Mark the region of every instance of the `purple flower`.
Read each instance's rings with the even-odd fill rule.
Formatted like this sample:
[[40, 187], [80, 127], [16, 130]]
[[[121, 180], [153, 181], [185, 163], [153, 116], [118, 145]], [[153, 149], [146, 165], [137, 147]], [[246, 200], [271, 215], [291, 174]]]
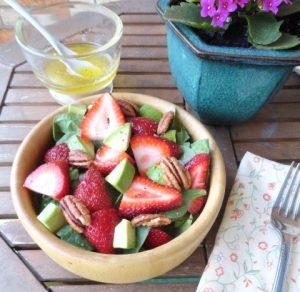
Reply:
[[[243, 8], [248, 4], [250, 0], [237, 0], [236, 2], [238, 6], [241, 6], [239, 7]], [[288, 1], [290, 0], [285, 0]]]
[[213, 16], [216, 10], [215, 5], [214, 7], [214, 2], [216, 1], [212, 0], [201, 0], [201, 16], [204, 17], [210, 16], [211, 17]]
[[282, 0], [263, 0], [263, 8], [262, 10], [266, 12], [267, 12], [271, 11], [273, 14], [277, 14], [278, 10], [278, 6], [282, 3]]
[[231, 12], [235, 11], [237, 8], [237, 4], [231, 0], [219, 0], [219, 6], [218, 6], [220, 10], [224, 11]]
[[229, 15], [229, 12], [225, 10], [223, 10], [219, 8], [214, 14], [212, 17], [212, 23], [210, 23], [214, 26], [216, 26], [223, 27], [224, 23]]

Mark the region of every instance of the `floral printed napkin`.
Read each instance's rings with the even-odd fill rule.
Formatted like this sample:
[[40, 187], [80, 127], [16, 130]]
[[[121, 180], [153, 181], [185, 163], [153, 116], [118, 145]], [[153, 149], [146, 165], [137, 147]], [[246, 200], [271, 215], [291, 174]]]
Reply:
[[[275, 278], [280, 248], [280, 236], [273, 228], [270, 221], [271, 210], [289, 167], [263, 158], [248, 152], [242, 159], [233, 187], [228, 200], [223, 220], [217, 234], [215, 245], [196, 292], [245, 291], [271, 291]], [[287, 291], [300, 291], [300, 237], [294, 237], [294, 242], [288, 274]]]

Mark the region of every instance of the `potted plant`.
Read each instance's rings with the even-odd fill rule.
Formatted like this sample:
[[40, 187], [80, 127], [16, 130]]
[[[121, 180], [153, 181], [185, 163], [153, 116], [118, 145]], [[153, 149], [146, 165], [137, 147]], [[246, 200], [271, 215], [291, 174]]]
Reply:
[[202, 121], [212, 124], [232, 125], [249, 119], [279, 90], [292, 71], [293, 67], [300, 64], [300, 20], [300, 0], [199, 0], [172, 0], [158, 0], [157, 9], [167, 22], [167, 38], [169, 62], [172, 74], [178, 87], [188, 104], [199, 116]]

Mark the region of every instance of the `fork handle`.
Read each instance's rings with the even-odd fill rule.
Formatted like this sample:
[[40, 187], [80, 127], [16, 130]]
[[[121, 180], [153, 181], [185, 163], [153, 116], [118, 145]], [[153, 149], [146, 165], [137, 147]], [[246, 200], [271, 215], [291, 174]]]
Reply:
[[274, 284], [272, 292], [281, 292], [285, 291], [285, 285], [286, 281], [285, 281], [288, 268], [290, 254], [291, 248], [291, 243], [283, 241], [282, 239], [282, 243], [279, 258], [278, 266], [277, 270]]

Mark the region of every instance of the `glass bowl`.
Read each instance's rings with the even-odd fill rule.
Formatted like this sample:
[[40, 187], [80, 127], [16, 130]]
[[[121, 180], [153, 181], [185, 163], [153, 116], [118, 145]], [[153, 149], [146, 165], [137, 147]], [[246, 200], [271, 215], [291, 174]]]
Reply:
[[[15, 26], [16, 39], [22, 50], [27, 61], [30, 65], [35, 75], [48, 89], [56, 101], [62, 104], [67, 104], [73, 102], [79, 98], [101, 92], [112, 92], [112, 82], [116, 75], [120, 60], [121, 46], [121, 39], [123, 32], [123, 27], [122, 22], [118, 15], [109, 9], [100, 5], [76, 2], [69, 2], [49, 6], [32, 10], [31, 13], [51, 34], [72, 50], [78, 54], [74, 55], [58, 55], [42, 35], [28, 22], [23, 18], [19, 18]], [[72, 64], [73, 60], [79, 61], [86, 61], [82, 64], [90, 63], [89, 69], [83, 65], [78, 75], [68, 69], [68, 64]]]

